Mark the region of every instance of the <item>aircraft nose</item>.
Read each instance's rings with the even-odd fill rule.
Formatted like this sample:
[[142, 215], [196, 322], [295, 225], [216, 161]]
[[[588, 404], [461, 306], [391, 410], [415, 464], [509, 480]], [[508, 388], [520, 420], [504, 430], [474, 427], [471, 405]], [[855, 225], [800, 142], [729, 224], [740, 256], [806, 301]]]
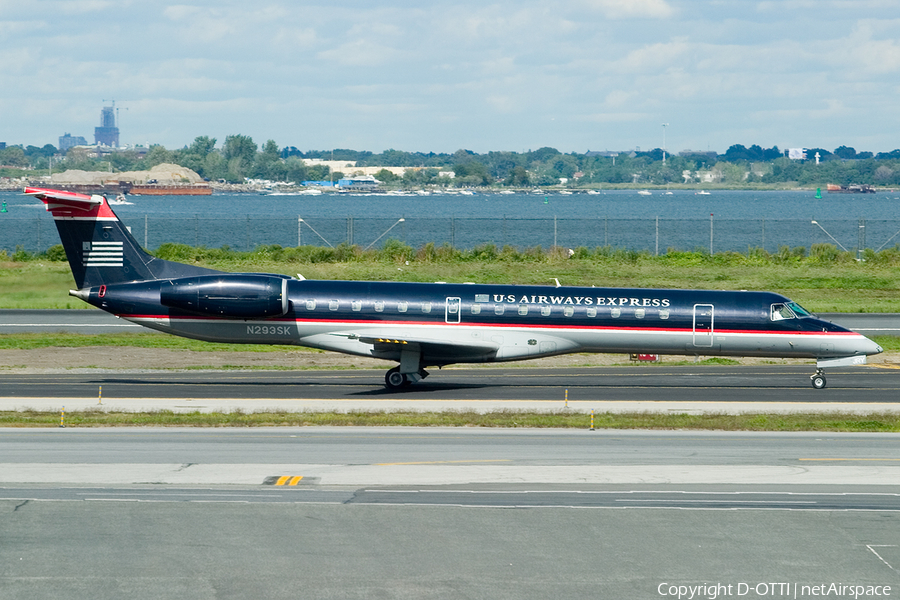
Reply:
[[883, 348], [875, 342], [864, 336], [860, 336], [861, 340], [856, 344], [857, 348], [856, 352], [860, 355], [873, 355], [883, 353]]

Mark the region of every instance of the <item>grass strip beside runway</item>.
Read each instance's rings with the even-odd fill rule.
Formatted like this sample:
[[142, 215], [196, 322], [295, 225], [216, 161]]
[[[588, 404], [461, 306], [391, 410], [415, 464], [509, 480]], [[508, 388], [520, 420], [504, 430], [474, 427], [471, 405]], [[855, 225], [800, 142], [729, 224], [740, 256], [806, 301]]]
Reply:
[[[549, 428], [590, 429], [592, 416], [584, 413], [568, 412], [500, 411], [485, 413], [470, 411], [419, 412], [415, 411], [292, 412], [286, 411], [262, 412], [199, 412], [179, 413], [171, 411], [129, 412], [88, 410], [65, 412], [65, 427], [235, 427], [370, 426], [526, 428]], [[601, 413], [594, 415], [593, 424], [596, 429], [628, 429], [797, 432], [803, 431], [844, 432], [900, 432], [900, 415], [883, 413], [858, 414], [842, 413], [776, 414], [666, 414], [644, 413]], [[0, 427], [58, 427], [62, 418], [58, 412], [24, 410], [20, 411], [0, 411]]]
[[204, 352], [282, 352], [290, 350], [321, 354], [323, 350], [294, 346], [257, 344], [236, 344], [208, 342], [155, 333], [134, 333], [88, 334], [54, 332], [50, 335], [43, 333], [26, 333], [0, 334], [0, 350], [28, 350], [41, 348], [60, 347], [76, 348], [101, 346], [106, 347], [122, 347], [155, 348]]

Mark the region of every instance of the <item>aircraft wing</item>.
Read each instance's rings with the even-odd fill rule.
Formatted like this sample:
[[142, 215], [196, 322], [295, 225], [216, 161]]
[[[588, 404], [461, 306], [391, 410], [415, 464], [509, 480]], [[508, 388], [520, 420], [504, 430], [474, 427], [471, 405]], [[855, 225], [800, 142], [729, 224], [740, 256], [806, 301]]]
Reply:
[[[354, 331], [347, 330], [314, 336], [321, 346], [347, 352], [349, 346], [371, 346], [373, 355], [382, 355], [400, 352], [405, 350], [420, 351], [423, 356], [447, 358], [460, 358], [465, 357], [470, 359], [490, 355], [498, 351], [499, 344], [489, 341], [454, 339], [450, 337], [437, 337], [409, 332], [367, 330]], [[322, 338], [326, 336], [331, 337], [332, 343]], [[352, 353], [360, 353], [358, 349]]]

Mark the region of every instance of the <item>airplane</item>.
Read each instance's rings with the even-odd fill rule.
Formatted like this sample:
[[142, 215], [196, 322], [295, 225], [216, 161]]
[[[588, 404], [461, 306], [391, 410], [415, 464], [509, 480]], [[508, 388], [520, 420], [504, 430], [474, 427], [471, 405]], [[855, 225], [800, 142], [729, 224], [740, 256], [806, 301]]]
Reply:
[[53, 216], [77, 287], [69, 294], [114, 315], [157, 331], [212, 342], [296, 345], [398, 362], [385, 374], [385, 387], [395, 391], [428, 377], [427, 368], [460, 363], [488, 363], [529, 359], [569, 353], [605, 353], [804, 358], [817, 360], [811, 383], [816, 390], [826, 387], [825, 368], [866, 364], [866, 356], [881, 353], [883, 348], [862, 335], [817, 317], [786, 297], [772, 292], [584, 287], [555, 286], [311, 280], [267, 273], [232, 273], [159, 259], [145, 252], [115, 214], [105, 196], [29, 187], [23, 193], [39, 198]]

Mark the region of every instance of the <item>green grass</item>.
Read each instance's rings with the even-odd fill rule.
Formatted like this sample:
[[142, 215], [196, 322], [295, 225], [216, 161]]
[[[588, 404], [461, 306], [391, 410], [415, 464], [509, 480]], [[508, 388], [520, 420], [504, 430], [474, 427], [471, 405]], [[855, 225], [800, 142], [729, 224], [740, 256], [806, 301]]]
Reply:
[[[591, 423], [589, 414], [563, 411], [549, 412], [503, 411], [484, 413], [463, 411], [427, 412], [402, 411], [304, 412], [279, 412], [177, 413], [171, 411], [129, 412], [88, 410], [65, 412], [65, 427], [147, 426], [214, 427], [333, 426], [374, 426], [548, 428], [588, 429]], [[900, 415], [881, 413], [861, 415], [838, 413], [734, 415], [722, 414], [601, 413], [594, 415], [594, 427], [598, 429], [625, 429], [749, 431], [893, 432], [900, 431]], [[59, 427], [61, 413], [25, 410], [21, 411], [0, 411], [0, 427]]]
[[[156, 348], [205, 352], [251, 351], [258, 352], [283, 352], [287, 350], [298, 350], [297, 346], [281, 346], [258, 344], [238, 344], [216, 343], [194, 340], [170, 335], [149, 333], [84, 334], [55, 332], [51, 334], [41, 333], [0, 334], [0, 349], [14, 349], [23, 350], [52, 347], [79, 347], [98, 346]], [[320, 349], [301, 348], [303, 352], [322, 353]]]

